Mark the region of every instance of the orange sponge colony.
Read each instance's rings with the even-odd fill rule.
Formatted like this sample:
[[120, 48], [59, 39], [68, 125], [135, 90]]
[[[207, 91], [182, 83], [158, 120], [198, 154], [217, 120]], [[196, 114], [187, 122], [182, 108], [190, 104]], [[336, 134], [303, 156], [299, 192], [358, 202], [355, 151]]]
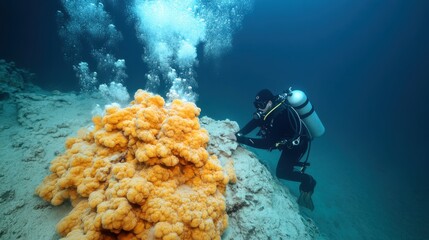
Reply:
[[192, 103], [174, 100], [167, 108], [162, 97], [139, 90], [129, 107], [123, 108], [113, 105], [107, 108], [105, 116], [93, 118], [94, 126], [92, 130], [80, 131], [78, 137], [67, 140], [65, 153], [53, 160], [50, 169], [51, 173], [36, 190], [36, 194], [55, 205], [62, 204], [65, 200], [70, 199], [74, 207], [70, 214], [60, 221], [56, 229], [66, 239], [219, 239], [227, 226], [226, 204], [224, 195], [229, 178], [214, 155], [210, 156], [206, 149], [209, 139], [207, 131], [200, 128], [198, 117], [201, 110]]

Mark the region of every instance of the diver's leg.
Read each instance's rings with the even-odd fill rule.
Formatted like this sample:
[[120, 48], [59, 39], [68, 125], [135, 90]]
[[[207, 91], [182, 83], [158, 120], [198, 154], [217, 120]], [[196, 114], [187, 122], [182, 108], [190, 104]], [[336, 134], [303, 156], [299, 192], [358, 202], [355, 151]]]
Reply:
[[298, 162], [305, 152], [307, 146], [295, 147], [297, 148], [287, 149], [283, 150], [281, 155], [277, 166], [276, 175], [280, 178], [293, 181], [299, 182], [301, 183], [299, 188], [301, 193], [297, 201], [300, 205], [310, 209], [310, 210], [314, 210], [314, 206], [311, 197], [314, 191], [315, 186], [316, 182], [312, 176], [308, 174], [300, 172], [295, 170], [294, 167]]
[[306, 151], [308, 147], [308, 141], [302, 141], [301, 144], [290, 149], [286, 147], [282, 152], [280, 158], [277, 165], [276, 174], [279, 178], [288, 180], [292, 181], [301, 182], [300, 190], [310, 191], [314, 190], [315, 182], [313, 177], [305, 173], [301, 173], [300, 171], [296, 171], [294, 167], [295, 167]]
[[276, 172], [277, 177], [283, 179], [297, 182], [301, 182], [301, 184], [305, 190], [311, 190], [311, 184], [314, 180], [311, 176], [305, 173], [301, 173], [300, 171], [296, 171], [294, 167], [295, 167], [299, 160], [302, 153], [294, 149], [286, 149], [282, 151], [277, 167]]
[[277, 177], [283, 179], [297, 182], [301, 182], [302, 181], [302, 177], [300, 173], [294, 170], [294, 167], [297, 162], [297, 161], [296, 157], [293, 157], [294, 153], [293, 154], [292, 149], [283, 149], [277, 165], [276, 172]]

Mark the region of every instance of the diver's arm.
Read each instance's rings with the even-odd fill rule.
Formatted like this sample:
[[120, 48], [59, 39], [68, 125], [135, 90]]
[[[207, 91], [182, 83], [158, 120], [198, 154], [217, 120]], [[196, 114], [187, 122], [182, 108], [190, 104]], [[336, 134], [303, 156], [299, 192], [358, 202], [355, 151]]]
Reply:
[[251, 132], [257, 127], [258, 127], [258, 120], [254, 119], [251, 120], [241, 129], [236, 133], [236, 137], [238, 135], [245, 135]]
[[246, 137], [238, 133], [237, 135], [236, 133], [237, 138], [237, 142], [240, 143], [244, 144], [251, 147], [262, 149], [269, 149], [273, 148], [273, 143], [267, 139], [265, 138], [252, 138]]
[[253, 119], [247, 123], [244, 127], [235, 134], [238, 143], [241, 143], [247, 145], [251, 147], [263, 149], [268, 149], [272, 148], [272, 143], [266, 139], [264, 138], [251, 138], [244, 136], [247, 134], [253, 131], [259, 124], [257, 119]]

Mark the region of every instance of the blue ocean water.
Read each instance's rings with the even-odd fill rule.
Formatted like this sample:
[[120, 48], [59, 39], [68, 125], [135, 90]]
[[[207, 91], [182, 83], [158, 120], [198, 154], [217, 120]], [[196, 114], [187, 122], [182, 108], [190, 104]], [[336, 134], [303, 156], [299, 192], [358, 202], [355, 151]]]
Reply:
[[[429, 239], [429, 190], [427, 173], [428, 159], [429, 109], [426, 105], [429, 81], [429, 1], [415, 1], [289, 1], [257, 0], [244, 16], [241, 26], [232, 31], [232, 47], [216, 58], [204, 57], [204, 42], [197, 45], [198, 65], [194, 67], [194, 76], [198, 86], [195, 91], [198, 95], [197, 105], [202, 108], [202, 114], [217, 119], [229, 119], [237, 121], [242, 127], [251, 117], [253, 112], [252, 101], [257, 91], [265, 87], [279, 94], [290, 87], [305, 90], [326, 128], [326, 134], [312, 143], [309, 172], [319, 181], [314, 196], [316, 210], [308, 213], [304, 208], [302, 213], [313, 218], [326, 239]], [[36, 4], [18, 0], [0, 2], [0, 24], [1, 28], [0, 57], [10, 61], [37, 74], [36, 84], [46, 89], [68, 91], [81, 89], [72, 66], [73, 61], [64, 57], [65, 41], [59, 37], [58, 10], [65, 10], [60, 1], [44, 1]], [[127, 79], [123, 82], [131, 94], [146, 85], [145, 75], [152, 67], [141, 59], [148, 53], [136, 35], [137, 30], [129, 21], [127, 4], [105, 1], [106, 8], [123, 37], [110, 51], [127, 62]], [[274, 173], [279, 152], [257, 151]], [[83, 38], [82, 56], [92, 65], [96, 64], [87, 51], [92, 46]], [[297, 183], [284, 182], [297, 195]]]

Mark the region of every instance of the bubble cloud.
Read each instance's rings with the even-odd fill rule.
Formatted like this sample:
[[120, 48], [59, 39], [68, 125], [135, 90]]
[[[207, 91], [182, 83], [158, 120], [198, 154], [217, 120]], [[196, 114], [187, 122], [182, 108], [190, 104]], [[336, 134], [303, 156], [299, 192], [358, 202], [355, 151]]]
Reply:
[[130, 98], [130, 96], [126, 88], [120, 83], [112, 82], [111, 81], [109, 85], [105, 84], [101, 84], [98, 89], [102, 96], [109, 100], [113, 100], [117, 103], [123, 106], [126, 106]]
[[76, 73], [76, 76], [79, 80], [80, 85], [83, 92], [89, 92], [94, 90], [98, 81], [97, 78], [97, 73], [95, 72], [91, 72], [90, 70], [87, 62], [80, 62], [79, 64], [72, 66]]
[[[117, 10], [120, 3], [128, 10], [125, 15], [130, 14], [128, 23], [134, 25], [138, 39], [142, 45], [144, 52], [142, 58], [149, 68], [146, 74], [146, 90], [156, 93], [165, 92], [168, 102], [177, 99], [195, 102], [198, 96], [195, 90], [197, 85], [195, 69], [198, 65], [199, 53], [203, 52], [205, 57], [216, 58], [220, 56], [232, 47], [232, 37], [234, 33], [240, 26], [244, 16], [251, 10], [254, 0], [218, 0], [214, 1], [192, 0], [137, 0], [122, 2], [114, 0], [61, 0], [64, 9], [57, 12], [60, 27], [59, 34], [64, 42], [65, 57], [71, 61], [78, 76], [86, 77], [83, 71], [90, 73], [95, 72], [99, 84], [111, 82], [122, 83], [127, 77], [125, 60], [115, 56], [113, 49], [118, 50], [118, 43], [124, 39], [113, 20], [118, 20], [118, 16], [110, 14], [107, 10]], [[80, 83], [91, 83], [88, 78], [80, 79]], [[85, 66], [79, 66], [79, 62], [85, 62]], [[88, 89], [87, 85], [82, 85], [83, 90]]]
[[144, 60], [151, 66], [151, 71], [147, 75], [147, 90], [155, 91], [163, 80], [171, 86], [167, 94], [169, 102], [175, 98], [190, 101], [196, 101], [197, 95], [193, 90], [197, 85], [195, 78], [194, 66], [198, 65], [197, 54], [197, 48], [200, 43], [204, 43], [204, 54], [209, 57], [218, 57], [232, 46], [232, 34], [240, 25], [244, 15], [250, 10], [253, 2], [252, 0], [231, 0], [211, 1], [189, 0], [161, 0], [157, 1], [143, 0], [135, 0], [134, 5], [134, 15], [136, 19], [136, 28], [139, 38], [146, 46]]
[[[122, 34], [117, 29], [110, 15], [106, 10], [102, 1], [96, 0], [62, 0], [63, 10], [57, 12], [59, 24], [59, 34], [64, 43], [64, 50], [65, 58], [71, 62], [79, 80], [82, 91], [89, 91], [97, 89], [95, 85], [102, 75], [102, 82], [108, 82], [112, 81], [119, 82], [123, 82], [127, 77], [125, 70], [125, 60], [116, 58], [113, 54], [109, 52], [118, 42], [122, 40]], [[94, 59], [98, 70], [91, 73], [88, 56]], [[89, 77], [89, 74], [94, 76]]]

